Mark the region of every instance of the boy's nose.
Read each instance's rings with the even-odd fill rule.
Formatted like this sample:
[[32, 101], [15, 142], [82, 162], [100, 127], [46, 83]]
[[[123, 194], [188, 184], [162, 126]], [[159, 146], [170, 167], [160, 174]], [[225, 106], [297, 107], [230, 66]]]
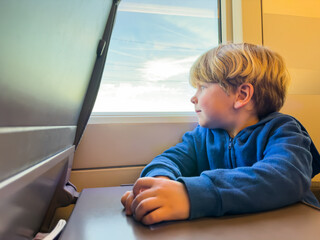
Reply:
[[193, 104], [196, 104], [197, 102], [197, 97], [195, 95], [190, 99]]

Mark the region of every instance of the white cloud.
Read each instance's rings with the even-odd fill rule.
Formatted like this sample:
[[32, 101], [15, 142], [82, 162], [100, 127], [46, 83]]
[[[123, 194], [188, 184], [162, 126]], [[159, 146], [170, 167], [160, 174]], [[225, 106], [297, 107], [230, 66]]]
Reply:
[[195, 60], [196, 60], [197, 56], [193, 56], [191, 57], [190, 57], [179, 60], [174, 59], [170, 58], [164, 58], [153, 60], [148, 61], [144, 64], [143, 68], [140, 69], [142, 75], [145, 80], [150, 81], [163, 81], [175, 76], [177, 76], [181, 74], [188, 74], [190, 67]]
[[122, 83], [118, 85], [110, 83], [106, 84], [102, 84], [93, 110], [95, 112], [166, 112], [175, 111], [193, 111], [193, 107], [190, 101], [191, 96], [194, 94], [194, 89], [190, 87], [182, 88], [174, 84], [169, 87], [164, 85], [152, 84]]

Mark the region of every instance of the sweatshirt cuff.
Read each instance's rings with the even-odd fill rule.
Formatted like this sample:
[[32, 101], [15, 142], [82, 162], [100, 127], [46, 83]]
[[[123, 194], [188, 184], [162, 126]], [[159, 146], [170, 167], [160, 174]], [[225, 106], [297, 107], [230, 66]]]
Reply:
[[172, 180], [176, 180], [176, 178], [174, 174], [169, 172], [165, 170], [158, 169], [154, 169], [146, 173], [142, 172], [140, 177], [152, 177], [161, 176], [165, 176], [171, 179]]
[[188, 193], [190, 204], [190, 215], [189, 219], [192, 219], [209, 216], [220, 216], [223, 214], [221, 208], [222, 208], [221, 203], [221, 198], [214, 185], [210, 179], [202, 175], [198, 177], [178, 177], [177, 181], [184, 183]]

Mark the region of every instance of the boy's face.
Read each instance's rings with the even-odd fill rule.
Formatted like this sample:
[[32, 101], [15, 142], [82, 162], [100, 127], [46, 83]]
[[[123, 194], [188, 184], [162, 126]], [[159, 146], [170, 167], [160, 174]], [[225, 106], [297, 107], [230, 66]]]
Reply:
[[198, 85], [196, 93], [191, 99], [191, 101], [195, 106], [195, 110], [197, 114], [199, 120], [199, 124], [203, 127], [210, 128], [210, 129], [217, 128], [221, 128], [227, 130], [232, 129], [234, 120], [234, 107], [233, 109], [235, 96], [236, 95], [231, 92], [228, 94], [221, 88], [219, 84], [215, 83], [202, 83]]

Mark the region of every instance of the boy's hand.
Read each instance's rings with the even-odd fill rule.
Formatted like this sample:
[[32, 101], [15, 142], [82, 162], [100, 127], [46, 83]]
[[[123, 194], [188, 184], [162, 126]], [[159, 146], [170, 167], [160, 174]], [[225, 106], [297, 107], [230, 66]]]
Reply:
[[136, 220], [141, 222], [147, 225], [169, 220], [181, 220], [189, 218], [190, 205], [188, 196], [184, 184], [179, 182], [165, 179], [145, 177], [137, 180], [133, 188], [132, 202], [130, 202], [132, 196], [128, 195], [127, 199], [131, 205], [131, 212], [134, 216]]
[[[133, 192], [132, 191], [128, 191], [122, 196], [121, 201], [121, 202], [125, 209], [126, 213], [127, 216], [132, 215], [131, 206], [132, 202], [134, 198]], [[165, 176], [157, 176], [154, 178], [160, 178], [169, 180], [171, 179]], [[141, 192], [146, 189], [141, 188], [140, 191]]]

